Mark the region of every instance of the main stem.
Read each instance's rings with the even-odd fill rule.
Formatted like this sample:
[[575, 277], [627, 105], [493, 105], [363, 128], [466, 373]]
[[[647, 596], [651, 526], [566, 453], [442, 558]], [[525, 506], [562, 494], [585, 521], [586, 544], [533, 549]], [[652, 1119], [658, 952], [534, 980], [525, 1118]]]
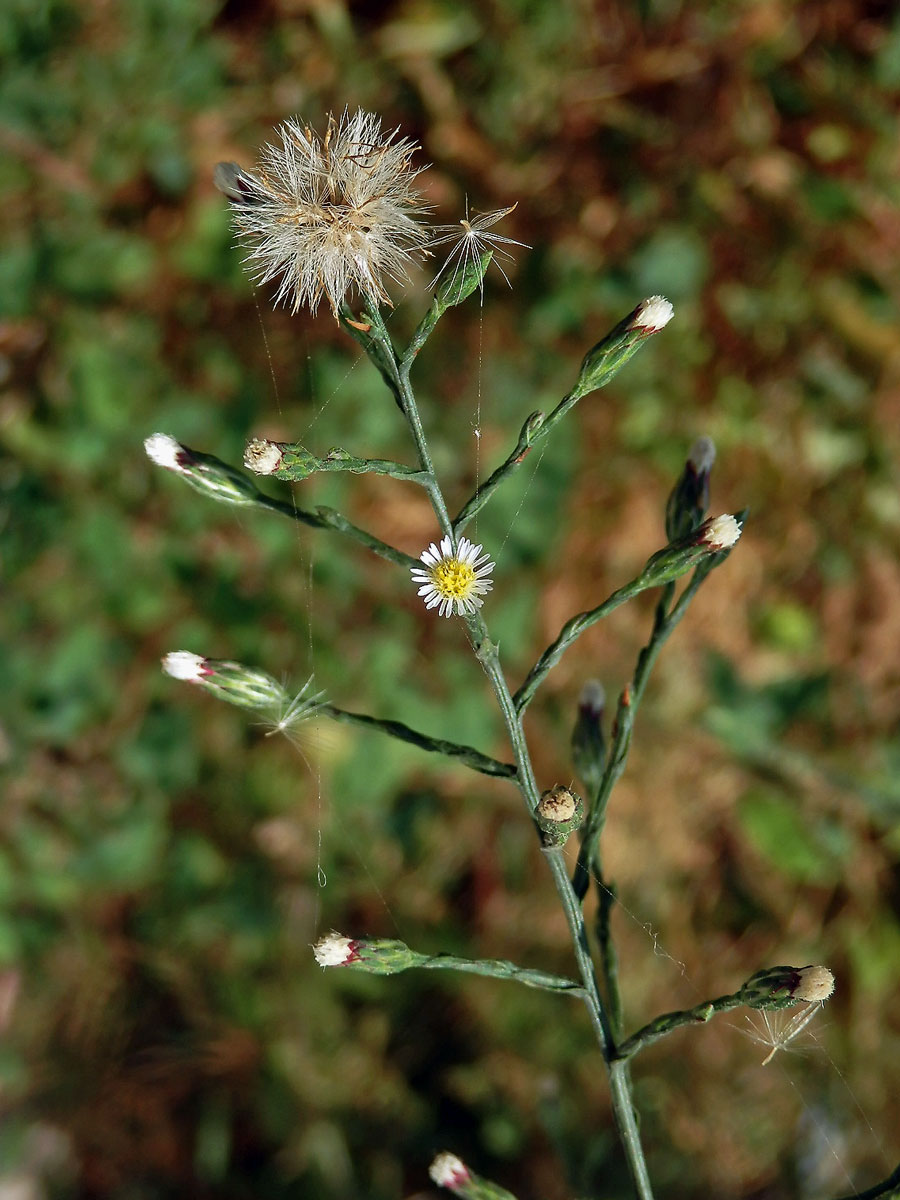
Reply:
[[[652, 1188], [636, 1121], [627, 1064], [618, 1059], [614, 1034], [598, 986], [593, 962], [590, 955], [582, 908], [572, 886], [562, 849], [558, 847], [544, 850], [567, 919], [577, 964], [584, 988], [584, 998], [609, 1074], [613, 1110], [636, 1191], [639, 1200], [653, 1200]], [[540, 799], [523, 727], [501, 666], [497, 647], [490, 637], [480, 613], [467, 620], [472, 646], [490, 681], [499, 704], [513, 749], [517, 769], [517, 782], [531, 816]]]
[[[655, 1200], [637, 1126], [627, 1065], [618, 1059], [615, 1038], [599, 989], [589, 947], [582, 909], [572, 885], [561, 848], [544, 850], [567, 919], [577, 964], [584, 988], [584, 998], [609, 1074], [612, 1105], [638, 1200]], [[498, 651], [480, 614], [476, 613], [465, 620], [474, 651], [489, 678], [501, 711], [514, 752], [517, 784], [532, 818], [540, 798], [521, 719], [501, 666]], [[380, 316], [376, 312], [373, 326], [377, 339], [391, 363], [395, 393], [414, 438], [421, 467], [427, 478], [423, 481], [444, 534], [455, 543], [453, 527], [432, 463], [409, 376], [412, 359], [408, 356], [400, 363]]]
[[414, 394], [409, 378], [409, 373], [412, 362], [407, 358], [401, 363], [377, 307], [373, 305], [369, 317], [372, 323], [371, 334], [380, 346], [389, 363], [396, 397], [409, 426], [415, 444], [420, 466], [425, 478], [420, 481], [427, 491], [443, 534], [455, 542], [452, 524], [442, 492], [437, 480]]

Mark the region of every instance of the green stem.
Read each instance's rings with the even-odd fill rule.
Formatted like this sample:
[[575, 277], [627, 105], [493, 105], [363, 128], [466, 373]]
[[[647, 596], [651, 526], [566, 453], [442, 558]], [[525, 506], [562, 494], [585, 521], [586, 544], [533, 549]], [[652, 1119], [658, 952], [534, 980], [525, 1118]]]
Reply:
[[[596, 917], [596, 933], [600, 954], [601, 970], [608, 1004], [610, 1020], [614, 1035], [618, 1039], [622, 1033], [624, 1016], [621, 995], [618, 980], [618, 960], [611, 932], [611, 915], [616, 902], [615, 888], [604, 880], [596, 855], [594, 861], [594, 870], [598, 891], [598, 907]], [[573, 888], [580, 901], [584, 896], [579, 896], [577, 886], [578, 874], [577, 869], [573, 879]]]
[[698, 567], [670, 612], [669, 607], [675, 586], [667, 583], [657, 606], [650, 640], [640, 653], [632, 679], [619, 698], [609, 755], [600, 787], [591, 807], [582, 840], [574, 878], [575, 891], [583, 901], [588, 890], [596, 847], [604, 822], [610, 794], [624, 771], [630, 749], [636, 713], [644, 693], [652, 669], [665, 643], [687, 611], [687, 607], [714, 565], [710, 559]]
[[314, 511], [308, 511], [260, 493], [258, 501], [259, 506], [277, 512], [312, 528], [321, 529], [329, 529], [347, 536], [379, 556], [400, 566], [410, 569], [420, 565], [419, 561], [355, 525], [335, 510], [321, 505]]
[[520, 714], [524, 712], [542, 681], [561, 658], [566, 649], [584, 632], [628, 600], [654, 585], [645, 581], [642, 577], [638, 577], [614, 592], [596, 608], [577, 615], [566, 622], [554, 642], [550, 644], [529, 672], [514, 697], [515, 710]]
[[456, 759], [472, 769], [486, 775], [507, 778], [516, 776], [516, 769], [513, 764], [501, 762], [466, 745], [431, 737], [397, 721], [382, 719], [341, 709], [329, 704], [321, 704], [316, 711], [335, 721], [378, 731], [429, 752], [437, 753]]
[[[583, 988], [583, 997], [610, 1075], [612, 1106], [633, 1180], [639, 1200], [654, 1200], [635, 1118], [629, 1077], [617, 1064], [617, 1051], [613, 1032], [599, 989], [590, 953], [582, 908], [573, 890], [562, 848], [554, 847], [543, 850], [566, 916]], [[540, 798], [522, 725], [521, 714], [517, 710], [500, 664], [497, 646], [491, 638], [480, 613], [467, 619], [467, 625], [474, 650], [490, 681], [499, 704], [513, 749], [517, 768], [517, 784], [531, 816]]]
[[287, 481], [303, 481], [314, 473], [339, 472], [360, 474], [367, 473], [381, 475], [424, 484], [425, 478], [420, 470], [391, 460], [359, 458], [352, 455], [341, 447], [334, 447], [321, 458], [315, 456], [301, 444], [278, 443], [282, 458], [277, 469], [269, 473], [271, 478]]
[[714, 1015], [746, 1005], [746, 998], [740, 992], [724, 996], [699, 1004], [688, 1010], [679, 1010], [663, 1014], [647, 1024], [618, 1046], [618, 1055], [620, 1059], [626, 1060], [641, 1050], [652, 1045], [676, 1029], [689, 1025], [706, 1024]]
[[530, 415], [522, 426], [516, 446], [501, 466], [496, 469], [465, 504], [453, 521], [454, 534], [459, 535], [484, 505], [503, 480], [522, 463], [530, 451], [544, 423], [544, 413], [537, 411]]
[[405, 358], [402, 365], [398, 362], [395, 349], [377, 308], [365, 315], [371, 323], [371, 337], [379, 348], [381, 358], [389, 364], [393, 382], [392, 388], [412, 433], [421, 469], [421, 477], [417, 480], [426, 489], [443, 534], [453, 539], [453, 531], [448, 511], [435, 473], [414, 394], [409, 378], [411, 359]]
[[474, 960], [461, 958], [448, 954], [440, 954], [420, 961], [415, 966], [425, 969], [447, 969], [501, 979], [510, 979], [536, 989], [569, 994], [578, 997], [583, 996], [583, 987], [573, 980], [539, 971], [521, 967], [507, 960]]
[[546, 417], [540, 412], [532, 413], [523, 425], [515, 448], [463, 507], [454, 522], [454, 530], [458, 535], [480, 510], [500, 484], [520, 466], [531, 449], [548, 434], [568, 413], [580, 399], [609, 383], [653, 332], [634, 322], [640, 309], [631, 312], [585, 356], [579, 377], [574, 387]]

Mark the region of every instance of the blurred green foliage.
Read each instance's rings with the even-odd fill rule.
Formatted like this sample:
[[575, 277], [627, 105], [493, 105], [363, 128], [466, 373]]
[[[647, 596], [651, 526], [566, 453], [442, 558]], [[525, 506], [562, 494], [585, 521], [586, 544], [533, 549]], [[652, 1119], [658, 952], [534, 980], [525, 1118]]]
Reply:
[[[422, 1190], [428, 1159], [446, 1145], [524, 1197], [627, 1196], [596, 1053], [580, 1009], [486, 980], [333, 978], [314, 969], [308, 945], [325, 929], [400, 935], [417, 948], [501, 956], [565, 973], [569, 960], [530, 829], [509, 789], [346, 727], [311, 728], [297, 746], [159, 675], [158, 657], [176, 647], [250, 662], [300, 686], [311, 670], [334, 702], [508, 755], [480, 673], [455, 624], [428, 619], [398, 570], [288, 521], [211, 506], [147, 464], [140, 440], [158, 429], [234, 463], [251, 433], [404, 458], [408, 452], [391, 401], [330, 320], [275, 313], [246, 280], [210, 170], [219, 158], [249, 162], [277, 120], [362, 104], [422, 140], [430, 196], [443, 219], [520, 202], [507, 232], [535, 248], [517, 252], [512, 294], [496, 284], [445, 319], [416, 368], [435, 458], [457, 504], [509, 449], [523, 417], [564, 394], [586, 349], [646, 293], [670, 295], [677, 318], [602, 396], [586, 402], [480, 516], [477, 534], [499, 561], [489, 612], [514, 683], [567, 617], [599, 601], [659, 547], [665, 498], [697, 433], [716, 438], [715, 510], [752, 509], [744, 538], [668, 648], [640, 719], [634, 759], [610, 814], [609, 869], [624, 902], [617, 919], [630, 1024], [732, 988], [769, 962], [825, 960], [839, 978], [824, 1034], [850, 1092], [836, 1088], [824, 1055], [789, 1064], [799, 1092], [727, 1027], [679, 1034], [634, 1067], [654, 1168], [670, 1197], [825, 1196], [882, 1176], [897, 1156], [899, 786], [898, 329], [900, 23], [889, 6], [850, 0], [745, 3], [411, 2], [141, 0], [121, 6], [14, 0], [0, 10], [0, 527], [3, 537], [3, 686], [0, 692], [0, 1187], [25, 1179], [36, 1196], [393, 1197]], [[567, 737], [578, 690], [591, 674], [617, 692], [646, 633], [650, 609], [638, 603], [589, 635], [552, 677], [529, 721], [541, 779], [568, 781]], [[436, 535], [423, 499], [395, 482], [326, 478], [297, 489], [301, 504], [332, 504], [415, 555]], [[816, 1176], [804, 1167], [824, 1129], [841, 1148], [836, 1174]], [[400, 338], [428, 300], [422, 287], [391, 318]]]

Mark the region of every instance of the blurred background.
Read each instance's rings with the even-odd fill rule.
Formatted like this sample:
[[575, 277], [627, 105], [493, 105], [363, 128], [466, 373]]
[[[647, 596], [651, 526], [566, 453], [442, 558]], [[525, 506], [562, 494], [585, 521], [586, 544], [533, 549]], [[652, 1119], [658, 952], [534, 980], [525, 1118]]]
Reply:
[[[416, 366], [419, 397], [452, 508], [507, 454], [527, 413], [552, 406], [573, 382], [582, 353], [647, 294], [668, 295], [677, 315], [604, 392], [591, 396], [480, 516], [477, 532], [499, 562], [488, 614], [514, 685], [568, 616], [597, 603], [661, 545], [664, 501], [696, 436], [716, 439], [712, 512], [752, 510], [741, 544], [709, 581], [663, 654], [640, 715], [631, 763], [612, 801], [604, 861], [624, 904], [615, 917], [629, 1030], [661, 1012], [733, 990], [762, 965], [827, 963], [838, 990], [800, 1048], [765, 1067], [742, 1014], [670, 1036], [633, 1065], [643, 1134], [659, 1196], [818, 1200], [870, 1186], [897, 1163], [900, 1120], [900, 565], [898, 561], [900, 25], [893, 4], [858, 0], [596, 3], [569, 0], [129, 0], [11, 0], [0, 10], [0, 466], [4, 641], [0, 717], [0, 1198], [389, 1197], [430, 1195], [427, 1163], [448, 1148], [525, 1199], [629, 1196], [597, 1052], [580, 1006], [491, 980], [413, 973], [388, 980], [318, 970], [308, 947], [330, 928], [571, 973], [566, 927], [514, 790], [385, 739], [334, 725], [307, 726], [299, 745], [159, 672], [159, 656], [174, 648], [249, 662], [299, 688], [311, 672], [334, 704], [407, 722], [508, 758], [503, 731], [459, 625], [426, 614], [402, 572], [331, 535], [208, 502], [147, 462], [140, 442], [157, 429], [235, 464], [252, 434], [409, 460], [409, 447], [392, 401], [330, 316], [278, 313], [245, 276], [211, 172], [220, 158], [250, 164], [278, 121], [364, 106], [422, 143], [423, 185], [440, 221], [519, 203], [498, 231], [531, 245], [477, 297], [445, 318]], [[615, 697], [649, 631], [653, 597], [621, 609], [564, 658], [532, 706], [529, 727], [541, 786], [573, 780], [567, 742], [581, 685], [596, 676]], [[415, 556], [437, 533], [423, 495], [389, 479], [319, 477], [294, 489], [298, 504], [338, 507]], [[390, 318], [401, 341], [429, 302], [424, 272]]]

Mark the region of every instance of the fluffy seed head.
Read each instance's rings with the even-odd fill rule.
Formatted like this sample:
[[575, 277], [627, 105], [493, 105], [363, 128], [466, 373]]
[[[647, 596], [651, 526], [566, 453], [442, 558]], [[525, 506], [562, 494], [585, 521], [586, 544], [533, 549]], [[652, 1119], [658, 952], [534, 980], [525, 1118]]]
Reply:
[[413, 217], [424, 205], [413, 183], [420, 170], [410, 164], [417, 144], [392, 132], [383, 134], [379, 117], [359, 110], [351, 116], [346, 109], [339, 119], [331, 114], [323, 137], [295, 118], [279, 126], [280, 144], [265, 145], [256, 172], [246, 172], [232, 164], [220, 164], [215, 182], [231, 202], [238, 236], [248, 250], [247, 263], [260, 283], [279, 278], [276, 302], [286, 302], [295, 313], [305, 304], [314, 313], [324, 296], [336, 317], [347, 292], [356, 292], [372, 302], [390, 304], [385, 281], [403, 282], [408, 279], [407, 265], [426, 247], [428, 232]]

